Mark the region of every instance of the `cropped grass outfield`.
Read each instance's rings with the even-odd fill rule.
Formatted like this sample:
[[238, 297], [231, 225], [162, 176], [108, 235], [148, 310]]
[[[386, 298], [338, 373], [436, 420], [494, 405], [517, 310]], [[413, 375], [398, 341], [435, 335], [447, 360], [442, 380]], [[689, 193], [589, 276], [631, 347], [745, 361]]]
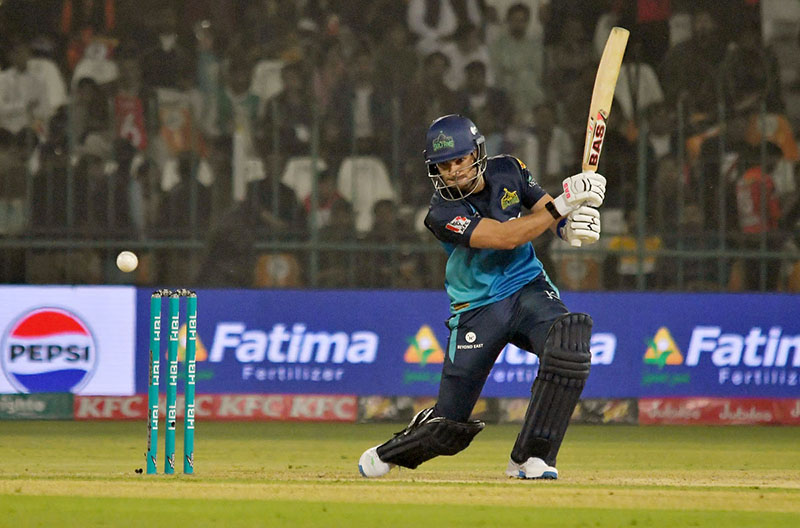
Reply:
[[466, 451], [454, 457], [440, 457], [413, 471], [393, 471], [383, 479], [365, 480], [357, 474], [357, 459], [363, 450], [382, 441], [402, 425], [275, 423], [198, 423], [195, 476], [136, 475], [135, 470], [144, 466], [145, 423], [16, 422], [0, 421], [0, 527], [61, 526], [223, 527], [256, 526], [472, 527], [626, 526], [649, 527], [717, 526], [800, 527], [800, 427], [674, 427], [572, 426], [559, 460], [560, 481], [519, 481], [502, 475], [518, 428], [510, 425], [489, 425]]

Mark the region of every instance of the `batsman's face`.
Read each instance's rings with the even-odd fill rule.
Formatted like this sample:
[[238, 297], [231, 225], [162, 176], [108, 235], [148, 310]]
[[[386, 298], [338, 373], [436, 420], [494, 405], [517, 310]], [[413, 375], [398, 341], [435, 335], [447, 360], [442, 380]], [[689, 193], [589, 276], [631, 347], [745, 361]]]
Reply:
[[440, 174], [446, 185], [450, 186], [455, 185], [464, 190], [468, 190], [472, 185], [477, 174], [476, 153], [474, 152], [466, 156], [435, 164]]

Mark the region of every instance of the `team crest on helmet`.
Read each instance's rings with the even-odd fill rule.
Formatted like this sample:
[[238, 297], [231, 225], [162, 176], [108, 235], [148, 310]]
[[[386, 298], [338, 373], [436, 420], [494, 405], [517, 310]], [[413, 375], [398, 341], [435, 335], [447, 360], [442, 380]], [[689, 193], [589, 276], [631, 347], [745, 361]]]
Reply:
[[455, 145], [453, 137], [445, 135], [442, 131], [433, 142], [432, 144], [434, 152], [438, 151], [444, 148], [454, 148]]
[[501, 208], [505, 209], [514, 204], [519, 203], [518, 191], [510, 191], [506, 188], [504, 188], [504, 194], [501, 199]]

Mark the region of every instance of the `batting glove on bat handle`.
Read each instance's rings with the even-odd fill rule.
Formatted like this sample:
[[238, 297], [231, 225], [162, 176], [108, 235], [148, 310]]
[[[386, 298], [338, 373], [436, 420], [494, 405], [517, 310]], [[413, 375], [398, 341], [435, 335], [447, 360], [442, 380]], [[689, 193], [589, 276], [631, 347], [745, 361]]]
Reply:
[[563, 180], [562, 185], [563, 192], [553, 202], [558, 213], [562, 216], [566, 216], [580, 206], [585, 204], [593, 207], [600, 207], [604, 200], [606, 185], [606, 180], [603, 176], [592, 171], [585, 171], [569, 177]]
[[559, 223], [557, 231], [559, 237], [568, 242], [574, 247], [581, 247], [582, 243], [592, 244], [599, 240], [601, 228], [599, 211], [595, 208], [587, 206], [580, 206]]

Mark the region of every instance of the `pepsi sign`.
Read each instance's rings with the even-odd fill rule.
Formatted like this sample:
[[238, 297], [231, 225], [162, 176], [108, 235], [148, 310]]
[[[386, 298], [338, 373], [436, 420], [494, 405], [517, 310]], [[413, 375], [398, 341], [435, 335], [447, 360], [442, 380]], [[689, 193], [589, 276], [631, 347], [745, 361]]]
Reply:
[[0, 360], [9, 382], [20, 392], [76, 392], [83, 388], [94, 373], [97, 361], [97, 348], [93, 334], [84, 320], [79, 316], [65, 309], [48, 307], [34, 309], [23, 314], [5, 334]]
[[0, 393], [71, 393], [85, 395], [129, 396], [135, 393], [135, 288], [124, 286], [0, 286], [0, 297], [5, 301], [0, 304]]

